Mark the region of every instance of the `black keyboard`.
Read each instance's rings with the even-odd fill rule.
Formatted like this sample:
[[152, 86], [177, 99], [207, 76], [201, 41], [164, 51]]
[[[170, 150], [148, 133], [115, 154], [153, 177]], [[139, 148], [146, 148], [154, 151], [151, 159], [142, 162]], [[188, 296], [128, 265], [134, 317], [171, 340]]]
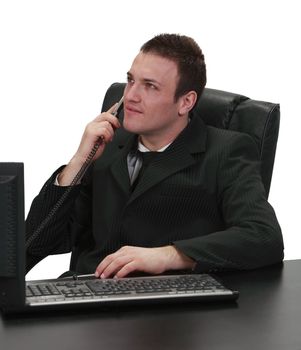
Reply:
[[119, 279], [96, 279], [92, 275], [80, 276], [76, 279], [64, 279], [37, 281], [33, 281], [27, 282], [26, 289], [26, 295], [27, 303], [31, 305], [45, 303], [49, 304], [66, 303], [85, 303], [103, 301], [101, 302], [111, 301], [152, 300], [167, 299], [180, 300], [222, 299], [236, 299], [239, 292], [230, 290], [210, 275], [206, 274], [194, 274], [192, 275], [175, 275], [125, 278]]

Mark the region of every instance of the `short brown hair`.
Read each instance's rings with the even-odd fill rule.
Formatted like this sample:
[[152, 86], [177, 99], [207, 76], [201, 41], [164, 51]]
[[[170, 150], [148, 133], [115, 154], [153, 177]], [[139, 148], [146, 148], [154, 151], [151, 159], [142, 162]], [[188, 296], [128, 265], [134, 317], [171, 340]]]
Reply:
[[173, 61], [178, 65], [179, 81], [175, 93], [175, 100], [177, 101], [179, 97], [192, 90], [196, 92], [199, 100], [206, 84], [206, 68], [204, 56], [202, 51], [198, 44], [191, 38], [187, 36], [175, 34], [159, 34], [145, 43], [141, 48], [141, 52], [146, 53], [153, 53]]

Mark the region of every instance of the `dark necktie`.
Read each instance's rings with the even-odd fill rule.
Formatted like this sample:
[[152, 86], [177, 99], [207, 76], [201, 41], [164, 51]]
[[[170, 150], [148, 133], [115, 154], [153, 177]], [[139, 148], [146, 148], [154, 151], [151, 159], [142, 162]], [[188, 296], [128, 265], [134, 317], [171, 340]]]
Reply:
[[138, 156], [141, 160], [142, 161], [142, 165], [139, 172], [137, 177], [132, 185], [132, 190], [134, 190], [137, 184], [143, 176], [144, 173], [146, 169], [149, 165], [156, 157], [159, 153], [160, 152], [142, 152], [138, 150], [137, 151], [137, 158]]

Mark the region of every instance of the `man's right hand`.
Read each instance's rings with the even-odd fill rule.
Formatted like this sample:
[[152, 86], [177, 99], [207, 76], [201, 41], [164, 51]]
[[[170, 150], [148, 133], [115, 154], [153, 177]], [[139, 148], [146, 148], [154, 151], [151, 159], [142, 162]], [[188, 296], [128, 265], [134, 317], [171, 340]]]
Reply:
[[104, 150], [106, 144], [112, 141], [114, 134], [115, 130], [121, 126], [119, 120], [111, 114], [115, 111], [117, 103], [106, 112], [102, 113], [87, 125], [84, 132], [79, 146], [77, 151], [68, 164], [61, 173], [58, 178], [58, 182], [60, 186], [66, 186], [70, 185], [73, 179], [81, 168], [85, 162], [93, 147], [100, 137], [104, 140], [99, 147], [93, 159], [94, 160], [100, 157]]

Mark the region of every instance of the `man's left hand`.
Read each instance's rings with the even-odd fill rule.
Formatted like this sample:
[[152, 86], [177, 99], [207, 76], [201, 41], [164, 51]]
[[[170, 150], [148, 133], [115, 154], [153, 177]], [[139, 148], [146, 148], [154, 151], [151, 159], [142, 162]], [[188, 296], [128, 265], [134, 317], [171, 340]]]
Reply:
[[96, 269], [95, 274], [96, 277], [105, 278], [114, 277], [121, 278], [133, 272], [138, 271], [156, 275], [168, 270], [193, 269], [195, 265], [195, 261], [180, 252], [173, 246], [168, 246], [152, 248], [148, 248], [131, 246], [124, 246], [114, 253], [109, 255], [100, 263]]

